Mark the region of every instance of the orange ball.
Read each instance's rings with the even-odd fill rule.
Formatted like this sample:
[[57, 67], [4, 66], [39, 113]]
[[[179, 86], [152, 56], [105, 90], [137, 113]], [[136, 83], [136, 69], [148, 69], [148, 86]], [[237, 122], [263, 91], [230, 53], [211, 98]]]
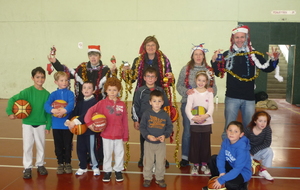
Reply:
[[178, 118], [178, 116], [179, 116], [177, 111], [175, 107], [173, 106], [169, 107], [171, 106], [166, 106], [162, 109], [164, 109], [164, 111], [168, 113], [172, 122], [174, 123]]
[[[80, 135], [84, 134], [87, 130], [87, 128], [86, 124], [78, 124], [80, 125], [75, 125], [71, 130], [70, 128], [71, 133], [75, 134], [76, 135]], [[72, 121], [80, 116], [75, 116], [70, 120]]]
[[[65, 108], [67, 106], [67, 102], [63, 100], [62, 100], [58, 99], [60, 100], [55, 100], [51, 105], [54, 109], [63, 108]], [[65, 114], [61, 117], [64, 117], [68, 114]], [[54, 117], [57, 117], [57, 115], [53, 114]]]
[[[208, 185], [207, 186], [209, 190], [215, 190], [215, 187], [214, 189], [213, 185], [216, 181], [218, 177], [219, 176], [216, 176], [212, 178], [208, 181]], [[226, 190], [225, 184], [221, 185], [221, 188], [217, 189], [220, 190]]]
[[96, 114], [95, 112], [92, 116], [92, 120], [94, 123], [95, 124], [94, 129], [93, 131], [96, 132], [102, 132], [106, 127], [107, 122], [106, 120], [106, 116], [102, 114], [96, 112]]
[[259, 172], [261, 168], [261, 166], [260, 162], [254, 159], [252, 161], [252, 174], [254, 175], [258, 175]]
[[17, 100], [14, 104], [12, 110], [12, 111], [14, 114], [18, 119], [22, 119], [27, 118], [30, 114], [32, 110], [32, 108], [28, 101], [24, 100]]

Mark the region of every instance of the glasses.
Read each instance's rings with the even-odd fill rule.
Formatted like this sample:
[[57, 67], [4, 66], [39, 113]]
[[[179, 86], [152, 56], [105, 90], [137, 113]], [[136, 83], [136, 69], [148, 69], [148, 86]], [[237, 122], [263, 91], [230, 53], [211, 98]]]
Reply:
[[153, 79], [151, 78], [156, 78], [156, 76], [145, 75], [147, 76], [144, 77], [148, 78]]

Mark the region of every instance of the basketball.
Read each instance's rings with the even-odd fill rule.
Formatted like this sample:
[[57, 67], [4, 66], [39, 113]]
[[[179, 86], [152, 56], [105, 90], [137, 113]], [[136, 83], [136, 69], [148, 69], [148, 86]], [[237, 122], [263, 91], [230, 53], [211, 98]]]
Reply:
[[32, 110], [31, 106], [28, 101], [24, 100], [17, 100], [13, 105], [12, 111], [14, 114], [18, 119], [22, 119], [27, 118], [30, 114]]
[[[219, 176], [216, 176], [212, 178], [208, 181], [208, 186], [207, 184], [208, 190], [215, 190], [215, 187], [214, 189], [213, 185], [216, 181], [218, 177]], [[221, 185], [221, 188], [217, 189], [220, 190], [226, 190], [225, 184]]]
[[254, 159], [252, 161], [252, 174], [254, 175], [258, 175], [259, 171], [261, 167], [261, 166], [260, 162]]
[[[67, 102], [63, 100], [55, 100], [52, 104], [51, 106], [55, 109], [61, 108], [65, 108], [67, 106]], [[67, 115], [65, 114], [61, 117], [65, 117]], [[57, 115], [53, 114], [54, 117], [57, 117]]]
[[[206, 113], [206, 109], [204, 107], [200, 106], [198, 106], [194, 107], [191, 111], [192, 115], [195, 116], [200, 115], [204, 115]], [[193, 122], [197, 124], [199, 123], [195, 122]]]
[[[71, 133], [75, 134], [76, 135], [80, 135], [84, 134], [87, 130], [87, 128], [86, 124], [78, 124], [80, 125], [75, 125], [71, 130], [70, 128]], [[70, 120], [72, 121], [80, 116], [75, 116]]]
[[92, 122], [93, 120], [95, 125], [94, 127], [94, 131], [97, 132], [102, 132], [106, 127], [106, 116], [102, 114], [100, 114], [96, 112], [96, 114], [95, 112], [92, 116]]
[[164, 109], [164, 111], [168, 113], [172, 122], [174, 123], [178, 118], [178, 113], [175, 107], [173, 106], [169, 107], [171, 106], [166, 106], [162, 109]]

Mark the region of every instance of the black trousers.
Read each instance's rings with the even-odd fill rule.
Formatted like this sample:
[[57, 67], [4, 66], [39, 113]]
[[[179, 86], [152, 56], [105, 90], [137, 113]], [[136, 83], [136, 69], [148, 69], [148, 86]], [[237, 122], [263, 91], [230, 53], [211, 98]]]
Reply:
[[141, 133], [140, 134], [140, 159], [143, 159], [144, 155], [144, 144], [145, 140]]
[[[234, 179], [226, 182], [225, 185], [227, 189], [228, 190], [239, 190], [246, 189], [247, 187], [247, 182], [244, 182], [244, 179], [242, 175], [240, 174]], [[211, 177], [219, 176], [220, 173], [219, 172], [217, 166], [217, 155], [213, 155], [211, 158], [209, 165], [209, 167], [211, 171]], [[227, 161], [226, 162], [225, 167], [226, 173], [233, 169]]]
[[73, 134], [67, 129], [68, 130], [58, 129], [53, 129], [53, 136], [54, 140], [55, 152], [58, 162], [58, 164], [71, 163], [72, 147]]
[[[82, 169], [86, 169], [90, 160], [87, 160], [87, 157], [91, 157], [89, 158], [95, 157], [97, 163], [97, 159], [95, 153], [96, 147], [95, 149], [96, 145], [95, 140], [94, 142], [91, 148], [91, 142], [90, 138], [94, 138], [95, 139], [95, 135], [78, 135], [77, 138], [77, 154], [79, 161], [79, 167]], [[96, 163], [91, 163], [94, 164], [98, 164]]]

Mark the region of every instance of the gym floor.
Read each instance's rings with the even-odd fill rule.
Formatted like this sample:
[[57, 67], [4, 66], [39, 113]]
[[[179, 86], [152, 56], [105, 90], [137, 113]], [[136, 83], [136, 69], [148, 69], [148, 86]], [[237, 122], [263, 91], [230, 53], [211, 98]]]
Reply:
[[[0, 102], [0, 116], [1, 120], [0, 131], [2, 131], [0, 135], [0, 189], [11, 190], [21, 189], [28, 190], [35, 189], [42, 190], [46, 189], [50, 190], [71, 189], [94, 189], [117, 190], [140, 189], [162, 189], [152, 181], [150, 188], [145, 188], [142, 186], [143, 182], [142, 168], [137, 167], [137, 163], [139, 159], [139, 131], [134, 130], [131, 118], [129, 125], [130, 136], [129, 145], [129, 153], [127, 154], [130, 158], [128, 162], [127, 169], [123, 172], [124, 182], [116, 182], [113, 174], [110, 182], [106, 183], [102, 182], [103, 173], [99, 176], [94, 176], [91, 170], [81, 176], [75, 176], [74, 174], [78, 167], [78, 160], [75, 150], [72, 158], [73, 174], [68, 174], [57, 175], [56, 170], [57, 164], [54, 152], [54, 147], [52, 134], [46, 135], [46, 147], [45, 166], [48, 171], [48, 175], [44, 176], [39, 176], [35, 168], [33, 168], [32, 179], [23, 179], [22, 152], [22, 139], [21, 120], [9, 120], [5, 112], [7, 100], [2, 99]], [[300, 129], [299, 125], [300, 117], [300, 108], [289, 104], [285, 100], [277, 99], [279, 110], [265, 110], [272, 116], [271, 127], [273, 131], [273, 141], [271, 146], [274, 151], [273, 167], [268, 169], [269, 173], [276, 179], [272, 182], [258, 176], [253, 176], [249, 183], [248, 190], [271, 190], [298, 189], [300, 185], [300, 163], [299, 159], [300, 153]], [[170, 163], [170, 167], [166, 169], [165, 180], [167, 184], [167, 189], [173, 190], [192, 189], [200, 189], [207, 184], [209, 176], [202, 174], [195, 176], [190, 175], [190, 166], [182, 168], [178, 168], [175, 163], [176, 141], [172, 144], [167, 138], [167, 158]], [[224, 125], [224, 103], [215, 105], [213, 132], [211, 137], [212, 153], [217, 154], [220, 148], [221, 140], [221, 135]], [[177, 134], [177, 126], [174, 122], [174, 139], [178, 136], [180, 144], [181, 138], [182, 130]], [[179, 150], [177, 160], [181, 161], [181, 149], [179, 145]], [[74, 150], [76, 149], [76, 136], [74, 136]], [[128, 157], [125, 155], [125, 161]], [[127, 105], [131, 105], [130, 101]], [[34, 157], [33, 163], [36, 161]], [[181, 117], [180, 122], [181, 127]]]

